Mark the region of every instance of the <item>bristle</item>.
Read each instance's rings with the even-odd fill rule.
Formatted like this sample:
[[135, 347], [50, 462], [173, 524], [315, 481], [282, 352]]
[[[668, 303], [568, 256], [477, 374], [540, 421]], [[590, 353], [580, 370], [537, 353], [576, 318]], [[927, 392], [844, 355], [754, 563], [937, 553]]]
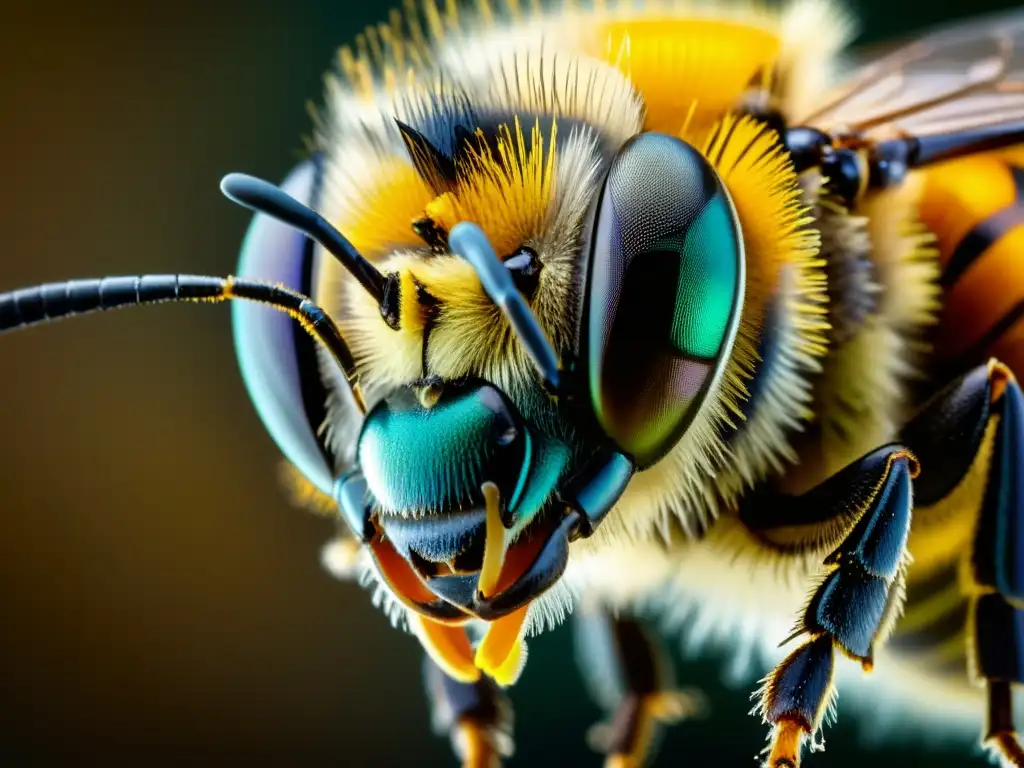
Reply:
[[796, 174], [775, 133], [750, 117], [728, 117], [709, 131], [703, 153], [711, 159], [734, 201], [743, 230], [747, 269], [747, 287], [740, 329], [719, 397], [727, 411], [742, 417], [747, 381], [755, 374], [759, 361], [757, 347], [765, 321], [765, 309], [770, 296], [782, 296], [782, 303], [776, 306], [777, 359], [757, 408], [749, 415], [732, 447], [734, 473], [719, 475], [719, 489], [730, 499], [771, 470], [782, 470], [779, 458], [794, 459], [787, 435], [809, 417], [810, 386], [808, 379], [827, 349], [826, 285], [823, 259], [819, 256], [820, 237], [797, 182]]
[[[773, 131], [752, 118], [727, 116], [717, 128], [710, 130], [702, 151], [712, 162], [733, 199], [742, 225], [747, 261], [747, 291], [740, 334], [751, 355], [761, 326], [766, 301], [777, 289], [783, 268], [792, 268], [795, 281], [795, 294], [790, 300], [790, 309], [795, 313], [803, 344], [810, 355], [819, 356], [825, 353], [828, 325], [825, 317], [826, 289], [823, 269], [824, 262], [819, 256], [820, 238], [809, 209], [804, 205], [791, 161]], [[748, 373], [753, 361], [748, 358], [746, 364]]]
[[387, 62], [384, 66], [385, 91], [392, 93], [398, 87], [400, 74], [406, 69], [406, 47], [402, 41], [400, 29], [396, 37], [394, 27], [382, 24], [378, 31], [382, 46], [387, 53]]
[[619, 71], [586, 57], [559, 56], [544, 50], [544, 36], [508, 51], [504, 41], [481, 36], [472, 43], [448, 52], [445, 59], [457, 68], [468, 67], [486, 68], [489, 86], [486, 91], [475, 94], [480, 109], [516, 114], [555, 116], [566, 121], [578, 121], [592, 126], [599, 131], [609, 147], [617, 147], [642, 128], [642, 102], [632, 85]]
[[826, 89], [834, 81], [837, 74], [835, 70], [838, 55], [853, 38], [857, 30], [855, 18], [835, 0], [793, 0], [784, 7], [781, 22], [781, 45], [778, 63], [779, 79], [772, 86], [781, 103], [784, 113], [793, 120], [801, 121], [815, 105], [822, 103]]
[[459, 31], [459, 12], [457, 0], [445, 0], [445, 25], [449, 32], [456, 33]]
[[501, 258], [508, 255], [542, 229], [549, 213], [556, 157], [557, 124], [553, 122], [549, 136], [543, 136], [538, 120], [532, 127], [528, 147], [520, 121], [516, 118], [512, 126], [502, 126], [499, 131], [496, 154], [485, 144], [470, 149], [467, 161], [459, 170], [458, 186], [450, 199], [451, 204], [444, 207], [445, 218], [437, 222], [446, 232], [460, 221], [475, 221], [486, 231], [493, 246]]
[[381, 45], [378, 28], [375, 26], [368, 26], [365, 30], [364, 34], [367, 40], [369, 55], [369, 60], [374, 67], [380, 69], [385, 65], [386, 61], [383, 49]]
[[393, 25], [396, 36], [399, 35], [403, 18], [409, 29], [409, 39], [415, 48], [424, 50], [429, 47], [422, 27], [420, 9], [416, 4], [416, 0], [403, 0], [403, 12], [395, 11]]
[[356, 60], [359, 71], [359, 83], [364, 95], [368, 98], [372, 95], [373, 79], [373, 60], [369, 50], [369, 45], [365, 31], [355, 37], [356, 54]]
[[339, 64], [342, 76], [352, 89], [358, 91], [362, 89], [359, 66], [353, 54], [352, 50], [348, 45], [339, 49]]
[[425, 16], [432, 40], [435, 42], [442, 40], [445, 34], [445, 27], [444, 22], [436, 4], [435, 0], [424, 0], [423, 7]]
[[770, 65], [778, 54], [779, 38], [772, 30], [759, 28], [753, 24], [697, 18], [660, 18], [653, 15], [649, 18], [606, 22], [601, 32], [606, 39], [603, 48], [614, 55], [608, 60], [627, 76], [643, 97], [646, 109], [645, 129], [673, 134], [680, 130], [688, 108], [696, 101], [697, 109], [689, 119], [692, 127], [705, 127], [737, 103], [757, 73]]
[[683, 122], [680, 134], [684, 136], [690, 134], [693, 128], [693, 122], [697, 107], [697, 101], [693, 100], [688, 110]]
[[569, 579], [563, 578], [530, 605], [523, 631], [523, 638], [529, 638], [557, 628], [571, 615], [579, 599], [578, 593]]
[[416, 247], [423, 244], [412, 228], [412, 222], [421, 216], [433, 194], [422, 178], [409, 163], [398, 159], [378, 163], [375, 178], [362, 180], [361, 195], [350, 202], [345, 221], [336, 222], [356, 249], [370, 259], [398, 247]]
[[[405, 53], [405, 46], [403, 42], [403, 17], [401, 11], [393, 8], [389, 15], [388, 24], [381, 27], [382, 38], [392, 53], [396, 69], [401, 70], [406, 66]], [[410, 19], [410, 43], [415, 39], [412, 33], [415, 20]]]
[[[927, 350], [922, 337], [939, 308], [938, 256], [929, 237], [917, 222], [914, 203], [916, 180], [910, 178], [901, 190], [874, 195], [864, 210], [852, 215], [833, 201], [823, 201], [818, 217], [826, 243], [824, 252], [833, 263], [861, 253], [870, 259], [872, 299], [868, 311], [855, 327], [846, 329], [825, 363], [821, 377], [815, 387], [815, 410], [819, 427], [816, 442], [806, 448], [819, 458], [805, 483], [828, 476], [873, 447], [895, 439], [898, 428], [908, 415], [908, 386], [918, 375]], [[837, 283], [829, 289], [835, 292], [853, 290], [849, 284]], [[839, 303], [852, 298], [836, 293]]]
[[485, 26], [490, 26], [494, 21], [494, 16], [492, 7], [489, 0], [477, 0], [476, 4], [477, 6], [479, 24], [480, 23]]
[[917, 218], [916, 199], [919, 192], [920, 178], [909, 179], [900, 189], [875, 193], [860, 212], [869, 221], [868, 232], [875, 246], [874, 252], [884, 290], [880, 310], [896, 328], [906, 331], [913, 331], [935, 323], [941, 304], [941, 289], [938, 282], [940, 274], [939, 254], [933, 237]]

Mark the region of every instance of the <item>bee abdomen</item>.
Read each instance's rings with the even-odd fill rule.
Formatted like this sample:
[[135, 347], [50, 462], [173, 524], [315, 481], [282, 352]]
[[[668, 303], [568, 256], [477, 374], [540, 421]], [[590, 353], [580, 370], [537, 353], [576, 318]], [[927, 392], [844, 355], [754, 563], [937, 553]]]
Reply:
[[964, 680], [968, 670], [967, 643], [968, 600], [959, 582], [957, 563], [954, 561], [937, 572], [918, 581], [913, 580], [913, 568], [907, 590], [903, 615], [897, 623], [894, 632], [887, 645], [888, 649], [931, 676]]
[[937, 360], [951, 376], [991, 356], [1000, 358], [1020, 377], [1024, 372], [1024, 261], [1024, 146], [1007, 151], [978, 155], [940, 165], [926, 175], [920, 207], [920, 217], [936, 237], [941, 261], [944, 304], [933, 339]]

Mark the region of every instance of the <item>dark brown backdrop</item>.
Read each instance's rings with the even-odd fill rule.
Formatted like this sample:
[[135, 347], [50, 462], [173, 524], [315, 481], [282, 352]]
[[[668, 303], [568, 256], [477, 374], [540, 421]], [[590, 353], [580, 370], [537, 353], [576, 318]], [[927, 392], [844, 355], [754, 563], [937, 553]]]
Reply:
[[[237, 376], [225, 307], [159, 307], [51, 326], [0, 339], [0, 608], [0, 763], [82, 765], [128, 757], [136, 764], [448, 765], [447, 745], [429, 737], [419, 681], [419, 652], [413, 641], [393, 631], [360, 590], [332, 582], [317, 563], [332, 526], [287, 506], [275, 482], [276, 450], [261, 428]], [[30, 10], [0, 10], [0, 181], [0, 289], [51, 279], [143, 271], [230, 272], [248, 217], [219, 196], [221, 174], [239, 169], [277, 180], [289, 169], [307, 124], [303, 101], [319, 96], [320, 78], [338, 44], [385, 8], [323, 1], [185, 4], [52, 0]], [[520, 765], [555, 756], [563, 763], [586, 758], [581, 732], [596, 714], [582, 698], [563, 632], [533, 645], [530, 668], [514, 694], [520, 710]], [[763, 733], [747, 712], [746, 691], [720, 691], [717, 661], [686, 666], [686, 678], [713, 690], [717, 716], [710, 724], [671, 735], [663, 764], [676, 764], [686, 752], [704, 756], [685, 764], [709, 765], [716, 747], [724, 765], [751, 765]], [[951, 15], [952, 2], [930, 3], [925, 20], [913, 0], [898, 0], [868, 8], [873, 36]], [[848, 716], [813, 765], [854, 765], [855, 732]], [[899, 765], [918, 753], [892, 749], [870, 753], [876, 765]], [[946, 754], [943, 766], [963, 759]]]

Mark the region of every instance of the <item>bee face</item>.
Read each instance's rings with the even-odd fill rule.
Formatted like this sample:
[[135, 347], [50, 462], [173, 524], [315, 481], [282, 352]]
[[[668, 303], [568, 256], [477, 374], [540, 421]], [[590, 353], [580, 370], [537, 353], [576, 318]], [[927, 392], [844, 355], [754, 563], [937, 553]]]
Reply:
[[[320, 211], [392, 282], [394, 317], [383, 316], [380, 302], [332, 261], [322, 262], [314, 297], [336, 318], [353, 353], [370, 409], [365, 419], [340, 397], [327, 410], [335, 455], [351, 455], [362, 472], [361, 499], [349, 516], [366, 536], [377, 574], [406, 606], [446, 623], [509, 613], [545, 591], [565, 570], [571, 535], [590, 534], [626, 488], [634, 469], [653, 467], [676, 447], [694, 421], [706, 415], [733, 349], [744, 297], [743, 249], [734, 207], [714, 168], [692, 144], [668, 134], [644, 133], [638, 95], [617, 68], [582, 53], [555, 55], [541, 44], [520, 39], [477, 49], [473, 67], [462, 66], [454, 49], [438, 54], [444, 75], [396, 88], [374, 112], [364, 99], [336, 82]], [[476, 224], [548, 341], [570, 385], [551, 398], [511, 317], [489, 293], [478, 269], [450, 240], [463, 221]], [[496, 566], [485, 557], [488, 523], [486, 484], [495, 488], [502, 541]], [[477, 586], [490, 567], [506, 590], [522, 581], [531, 587], [499, 605], [487, 603]], [[594, 464], [611, 454], [610, 469]], [[497, 435], [516, 434], [506, 446]]]
[[[353, 514], [368, 537], [379, 575], [408, 606], [439, 621], [503, 617], [543, 593], [565, 570], [571, 536], [592, 530], [622, 492], [630, 472], [613, 471], [599, 478], [605, 497], [588, 509], [570, 489], [577, 482], [590, 483], [594, 456], [611, 451], [630, 466], [651, 466], [673, 448], [721, 377], [735, 336], [743, 293], [743, 252], [732, 204], [713, 168], [691, 144], [662, 134], [642, 134], [624, 144], [592, 189], [586, 207], [576, 206], [570, 236], [547, 222], [565, 216], [565, 208], [549, 210], [556, 176], [557, 129], [552, 122], [550, 153], [533, 155], [545, 145], [538, 127], [527, 146], [516, 117], [493, 133], [497, 156], [513, 158], [503, 166], [487, 166], [488, 137], [481, 129], [465, 141], [480, 141], [461, 158], [450, 158], [410, 126], [410, 156], [420, 160], [419, 174], [440, 192], [412, 224], [434, 241], [379, 261], [401, 292], [398, 328], [390, 327], [371, 298], [352, 287], [352, 339], [376, 351], [366, 364], [367, 378], [383, 392], [361, 427], [356, 458], [369, 502]], [[510, 319], [486, 290], [477, 266], [461, 256], [448, 234], [471, 217], [487, 223], [479, 231], [503, 257], [495, 263], [531, 301], [540, 323], [576, 382], [555, 400], [544, 390]], [[492, 556], [486, 544], [490, 525], [500, 525], [500, 543]], [[491, 601], [482, 587], [490, 570], [501, 588]], [[493, 487], [495, 508], [489, 511], [484, 486]], [[385, 345], [394, 333], [403, 343]]]
[[517, 609], [550, 587], [565, 569], [569, 529], [564, 510], [551, 503], [553, 495], [571, 462], [568, 445], [553, 439], [525, 419], [502, 392], [481, 379], [442, 384], [426, 401], [411, 387], [401, 388], [379, 403], [366, 418], [357, 450], [370, 501], [365, 510], [375, 534], [369, 542], [380, 574], [409, 606], [436, 619], [452, 621], [469, 618], [495, 619]]
[[[304, 441], [321, 449], [312, 459], [296, 451], [294, 435], [276, 436], [291, 460], [333, 498], [364, 547], [363, 561], [399, 605], [428, 649], [464, 647], [464, 640], [438, 640], [439, 628], [483, 620], [490, 636], [517, 638], [563, 614], [576, 577], [562, 580], [573, 551], [581, 561], [649, 531], [671, 510], [685, 525], [706, 520], [716, 485], [756, 476], [780, 447], [759, 437], [775, 428], [763, 423], [733, 447], [723, 437], [742, 405], [743, 381], [755, 364], [759, 324], [784, 269], [803, 291], [814, 244], [800, 233], [799, 190], [775, 137], [754, 120], [713, 123], [697, 108], [675, 134], [651, 123], [623, 63], [595, 53], [592, 45], [538, 24], [536, 38], [474, 36], [464, 56], [458, 39], [432, 53], [433, 63], [413, 80], [368, 81], [350, 61], [349, 79], [330, 83], [330, 111], [322, 123], [323, 166], [312, 206], [372, 264], [373, 277], [328, 246], [306, 260], [310, 295], [335, 321], [350, 351], [349, 369], [319, 350], [320, 395], [310, 386], [302, 399], [310, 423]], [[513, 675], [514, 647], [483, 653], [484, 665], [455, 660], [498, 676]], [[768, 421], [785, 421], [791, 414], [774, 406], [800, 396], [774, 392]], [[309, 402], [327, 403], [314, 424]]]

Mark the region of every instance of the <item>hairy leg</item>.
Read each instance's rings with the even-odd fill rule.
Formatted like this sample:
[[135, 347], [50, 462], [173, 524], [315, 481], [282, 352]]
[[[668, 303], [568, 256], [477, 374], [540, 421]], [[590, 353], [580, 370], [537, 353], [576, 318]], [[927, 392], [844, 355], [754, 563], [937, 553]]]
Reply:
[[608, 719], [595, 725], [588, 734], [588, 741], [594, 750], [604, 755], [606, 768], [638, 768], [649, 763], [656, 751], [661, 730], [666, 726], [697, 715], [705, 708], [703, 698], [698, 691], [676, 689], [671, 660], [656, 636], [638, 621], [624, 617], [613, 617], [601, 609], [589, 606], [580, 608], [574, 616], [577, 660], [593, 699], [606, 713]]
[[437, 734], [449, 738], [454, 752], [463, 768], [495, 768], [501, 764], [501, 759], [512, 756], [514, 746], [513, 735], [513, 711], [508, 698], [490, 678], [483, 676], [476, 683], [461, 683], [450, 678], [428, 657], [424, 657], [424, 682], [431, 709], [433, 728]]
[[[767, 764], [772, 768], [798, 767], [802, 742], [819, 727], [832, 691], [833, 650], [837, 648], [870, 670], [874, 648], [885, 639], [903, 595], [905, 549], [910, 518], [910, 476], [913, 480], [915, 563], [954, 563], [963, 560], [969, 577], [964, 587], [970, 606], [967, 617], [970, 670], [986, 687], [989, 701], [988, 726], [982, 742], [1008, 765], [1024, 766], [1024, 756], [1013, 723], [1011, 688], [1024, 678], [1024, 398], [1009, 369], [993, 360], [956, 380], [930, 400], [902, 431], [899, 444], [874, 451], [800, 497], [764, 492], [743, 509], [743, 521], [762, 544], [782, 554], [805, 554], [831, 541], [842, 540], [824, 561], [830, 570], [808, 604], [794, 635], [806, 638], [769, 676], [762, 690], [760, 711], [773, 729]], [[972, 533], [960, 539], [951, 533], [965, 526]]]

